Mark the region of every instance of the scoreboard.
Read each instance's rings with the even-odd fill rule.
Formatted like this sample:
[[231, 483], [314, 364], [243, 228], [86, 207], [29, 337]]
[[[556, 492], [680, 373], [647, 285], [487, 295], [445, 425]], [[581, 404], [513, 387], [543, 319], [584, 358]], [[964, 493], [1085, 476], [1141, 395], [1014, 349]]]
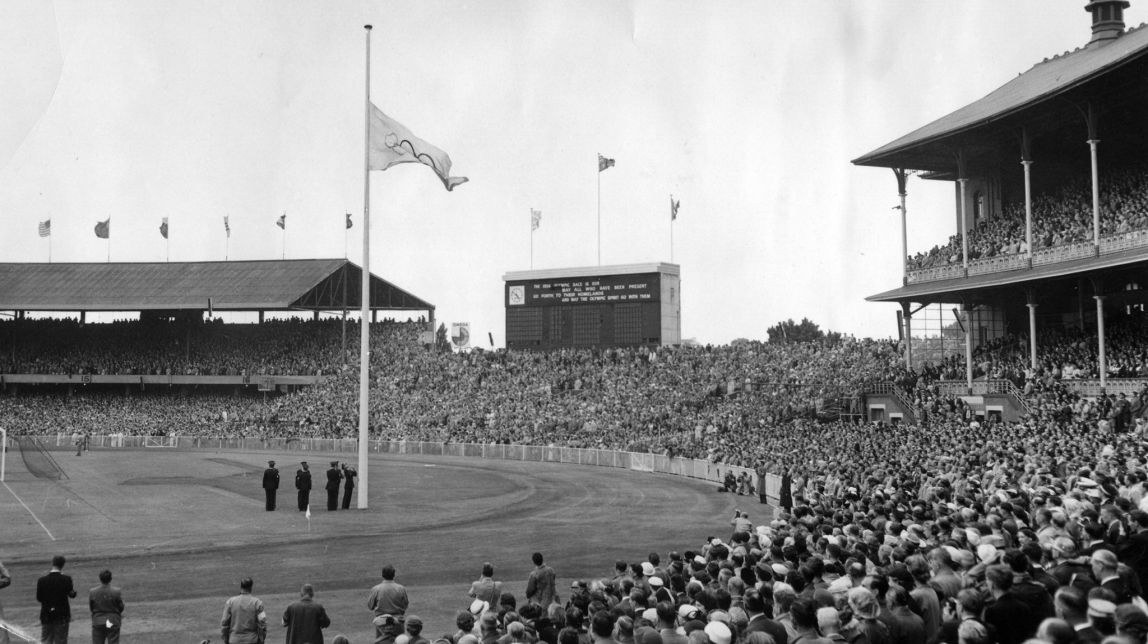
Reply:
[[680, 269], [674, 264], [654, 263], [582, 268], [554, 269], [514, 272], [504, 275], [504, 300], [506, 315], [506, 347], [525, 349], [655, 346], [680, 343]]

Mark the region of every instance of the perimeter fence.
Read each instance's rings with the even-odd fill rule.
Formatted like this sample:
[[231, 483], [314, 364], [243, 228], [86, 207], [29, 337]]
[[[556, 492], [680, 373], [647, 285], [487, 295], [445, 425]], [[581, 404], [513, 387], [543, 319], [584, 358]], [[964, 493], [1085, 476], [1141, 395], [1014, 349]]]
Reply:
[[[780, 476], [768, 472], [760, 481], [754, 470], [700, 459], [693, 459], [648, 453], [603, 449], [525, 445], [371, 440], [368, 448], [371, 453], [382, 454], [459, 457], [492, 460], [526, 461], [604, 467], [679, 476], [708, 481], [720, 486], [727, 471], [737, 477], [743, 474], [752, 477], [755, 495], [759, 485], [764, 484], [767, 504], [777, 507], [782, 480]], [[183, 436], [136, 436], [120, 434], [90, 435], [89, 446], [112, 449], [127, 448], [265, 451], [292, 451], [331, 454], [352, 454], [358, 452], [358, 440], [347, 438], [234, 438]], [[75, 449], [75, 439], [70, 434], [61, 434], [39, 437], [41, 444], [51, 449]]]

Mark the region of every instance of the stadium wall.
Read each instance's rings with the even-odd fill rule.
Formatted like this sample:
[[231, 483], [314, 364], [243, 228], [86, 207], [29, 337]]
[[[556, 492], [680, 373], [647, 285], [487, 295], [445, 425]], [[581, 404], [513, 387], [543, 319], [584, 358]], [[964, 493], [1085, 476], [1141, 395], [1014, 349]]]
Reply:
[[[758, 479], [755, 470], [703, 460], [612, 450], [546, 446], [398, 441], [370, 441], [371, 453], [432, 456], [447, 456], [484, 459], [561, 463], [615, 468], [701, 479], [720, 485], [726, 471], [732, 471], [735, 477], [743, 473]], [[179, 436], [132, 436], [111, 434], [90, 436], [89, 446], [114, 449], [129, 448], [292, 451], [348, 454], [357, 453], [358, 439], [303, 438], [299, 439], [252, 439]], [[781, 476], [767, 473], [764, 478], [767, 505], [778, 508]], [[70, 434], [38, 437], [48, 449], [73, 450], [75, 445]]]

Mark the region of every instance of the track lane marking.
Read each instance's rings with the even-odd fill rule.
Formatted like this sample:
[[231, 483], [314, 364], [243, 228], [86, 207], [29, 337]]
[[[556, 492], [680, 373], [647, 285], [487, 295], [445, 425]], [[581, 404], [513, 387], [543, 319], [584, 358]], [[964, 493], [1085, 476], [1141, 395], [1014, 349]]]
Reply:
[[37, 516], [11, 488], [6, 482], [2, 482], [4, 486], [20, 504], [27, 511], [46, 533], [52, 541], [56, 540], [55, 538], [42, 521]]

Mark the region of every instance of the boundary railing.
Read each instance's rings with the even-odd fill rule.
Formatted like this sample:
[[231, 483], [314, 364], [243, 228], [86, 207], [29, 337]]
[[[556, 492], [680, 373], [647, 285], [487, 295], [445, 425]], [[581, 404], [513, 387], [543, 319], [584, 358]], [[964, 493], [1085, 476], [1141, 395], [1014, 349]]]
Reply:
[[[728, 470], [736, 477], [745, 472], [756, 483], [758, 478], [754, 470], [705, 460], [617, 450], [549, 446], [371, 440], [368, 448], [371, 453], [385, 454], [460, 457], [467, 458], [539, 462], [606, 467], [687, 477], [720, 484]], [[234, 438], [187, 436], [136, 436], [120, 434], [91, 435], [89, 446], [105, 448], [168, 448], [253, 451], [261, 450], [330, 453], [358, 453], [358, 440], [350, 438]], [[38, 437], [46, 447], [58, 449], [75, 449], [73, 435], [61, 433], [55, 435]], [[766, 473], [764, 480], [768, 504], [777, 507], [782, 477]]]
[[1098, 246], [1091, 241], [1080, 241], [1034, 251], [1030, 259], [1026, 254], [1003, 255], [994, 257], [971, 260], [966, 271], [961, 264], [954, 264], [907, 270], [905, 280], [906, 284], [938, 281], [992, 273], [1031, 269], [1035, 267], [1106, 255], [1138, 248], [1148, 248], [1148, 231], [1141, 230], [1109, 235], [1101, 238]]

